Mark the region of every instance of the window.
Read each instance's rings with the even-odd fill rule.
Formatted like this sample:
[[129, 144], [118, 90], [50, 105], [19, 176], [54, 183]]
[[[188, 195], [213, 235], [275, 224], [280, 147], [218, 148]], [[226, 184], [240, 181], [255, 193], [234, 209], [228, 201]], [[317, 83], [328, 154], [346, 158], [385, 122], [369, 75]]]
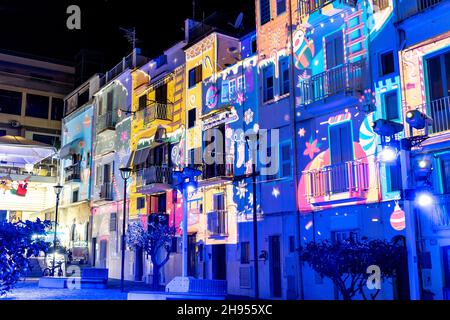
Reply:
[[342, 32], [340, 31], [326, 39], [326, 61], [328, 70], [337, 66], [344, 64], [344, 54], [343, 39]]
[[229, 81], [229, 99], [231, 100], [235, 100], [236, 98], [236, 80], [234, 79]]
[[393, 192], [400, 191], [402, 187], [401, 170], [401, 166], [400, 159], [397, 159], [396, 163], [391, 164], [387, 164], [386, 166], [388, 178], [388, 190], [389, 192]]
[[292, 163], [291, 152], [291, 146], [290, 142], [286, 142], [288, 143], [283, 143], [281, 146], [281, 158], [280, 156], [281, 164], [280, 168], [281, 172], [281, 177], [290, 177], [292, 169], [291, 168]]
[[251, 53], [252, 55], [256, 53], [257, 51], [257, 39], [256, 37], [252, 37], [251, 42]]
[[237, 78], [237, 90], [239, 93], [243, 93], [244, 91], [245, 76], [239, 76], [241, 77]]
[[450, 96], [450, 52], [431, 58], [427, 60], [428, 81], [429, 95], [431, 100], [436, 100], [441, 98]]
[[266, 102], [270, 101], [274, 99], [274, 69], [273, 65], [268, 65], [270, 66], [266, 66], [263, 70], [263, 101]]
[[250, 262], [250, 242], [241, 242], [240, 259], [240, 263], [243, 264], [249, 264]]
[[59, 137], [50, 135], [38, 134], [33, 134], [33, 140], [39, 142], [53, 146], [57, 146], [60, 144], [60, 140]]
[[352, 146], [353, 144], [351, 130], [351, 121], [347, 121], [340, 124], [334, 125], [329, 128], [329, 142], [331, 157], [331, 164], [343, 164], [349, 161], [353, 161], [353, 150]]
[[145, 93], [143, 96], [139, 97], [139, 99], [138, 106], [139, 110], [144, 110], [146, 108], [147, 102], [147, 96]]
[[87, 89], [78, 95], [78, 105], [79, 107], [84, 105], [85, 104], [89, 101], [89, 90]]
[[155, 90], [155, 98], [156, 102], [164, 104], [167, 104], [167, 84], [165, 84], [158, 86]]
[[202, 64], [199, 65], [189, 70], [189, 88], [193, 87], [194, 86], [198, 83], [202, 81]]
[[271, 17], [271, 16], [270, 9], [271, 11], [270, 4], [270, 0], [260, 0], [260, 24], [263, 25], [270, 21]]
[[276, 1], [277, 9], [277, 15], [279, 15], [285, 12], [286, 10], [286, 0], [278, 0]]
[[79, 201], [79, 190], [77, 189], [78, 190], [74, 190], [72, 193], [72, 203], [75, 203]]
[[144, 209], [145, 207], [145, 197], [138, 197], [136, 200], [137, 203], [136, 204], [137, 210]]
[[22, 93], [20, 92], [6, 90], [0, 89], [0, 112], [3, 113], [11, 114], [16, 115], [21, 115], [22, 101]]
[[392, 73], [395, 71], [394, 60], [394, 56], [393, 51], [391, 51], [384, 53], [380, 54], [381, 72], [381, 76], [384, 76]]
[[111, 213], [110, 216], [110, 221], [109, 230], [110, 232], [114, 232], [117, 231], [117, 213]]
[[111, 112], [113, 110], [114, 98], [114, 89], [111, 89], [107, 94], [107, 101], [106, 108], [107, 106], [106, 112]]
[[157, 58], [156, 59], [156, 68], [159, 68], [166, 64], [167, 64], [167, 55], [164, 54], [162, 55]]
[[53, 97], [52, 100], [51, 116], [51, 120], [54, 120], [61, 121], [63, 115], [64, 103], [63, 99], [61, 99]]
[[7, 135], [7, 134], [6, 130], [0, 130], [0, 137], [3, 136]]
[[289, 93], [290, 89], [289, 65], [288, 57], [284, 57], [280, 59], [279, 64], [279, 77], [280, 95], [284, 95]]
[[442, 190], [444, 194], [449, 194], [450, 192], [450, 158], [445, 158], [447, 159], [441, 158], [441, 162], [442, 180], [442, 184], [443, 190]]
[[193, 128], [195, 126], [196, 120], [196, 110], [195, 108], [188, 110], [188, 129]]
[[384, 94], [384, 118], [387, 120], [396, 120], [400, 117], [399, 113], [397, 92], [395, 89], [394, 91]]
[[48, 119], [49, 105], [49, 97], [31, 94], [27, 94], [26, 101], [26, 116], [35, 117], [37, 118]]
[[229, 101], [229, 85], [228, 81], [224, 81], [222, 82], [221, 91], [221, 100], [224, 104], [225, 103]]

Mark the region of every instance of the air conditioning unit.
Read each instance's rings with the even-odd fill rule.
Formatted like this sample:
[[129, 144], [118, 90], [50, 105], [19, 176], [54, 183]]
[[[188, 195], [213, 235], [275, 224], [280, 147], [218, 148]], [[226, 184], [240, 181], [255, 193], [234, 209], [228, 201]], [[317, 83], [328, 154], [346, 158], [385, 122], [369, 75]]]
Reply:
[[19, 121], [14, 120], [10, 120], [9, 123], [10, 126], [14, 128], [19, 128], [21, 125]]

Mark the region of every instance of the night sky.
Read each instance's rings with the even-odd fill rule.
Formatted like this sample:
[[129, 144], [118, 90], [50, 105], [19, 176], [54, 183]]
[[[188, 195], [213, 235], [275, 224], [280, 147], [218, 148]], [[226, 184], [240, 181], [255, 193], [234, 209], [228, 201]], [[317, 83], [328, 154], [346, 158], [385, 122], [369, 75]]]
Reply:
[[[95, 50], [101, 52], [104, 56], [107, 68], [112, 67], [124, 56], [131, 52], [131, 46], [124, 37], [119, 27], [136, 27], [137, 37], [140, 41], [137, 46], [141, 48], [144, 54], [150, 57], [155, 57], [175, 43], [183, 39], [184, 33], [182, 29], [186, 18], [191, 18], [193, 14], [192, 0], [165, 0], [161, 1], [149, 0], [70, 0], [38, 0], [32, 1], [24, 0], [0, 0], [0, 48], [66, 61], [73, 64], [74, 56], [82, 49]], [[215, 12], [219, 12], [230, 17], [230, 22], [234, 22], [239, 12], [244, 12], [245, 16], [244, 23], [246, 29], [253, 29], [255, 24], [254, 11], [254, 0], [197, 0], [196, 19], [200, 20], [204, 13], [206, 17]], [[76, 4], [80, 6], [82, 13], [82, 30], [67, 30], [66, 21], [69, 15], [65, 11], [70, 4]]]

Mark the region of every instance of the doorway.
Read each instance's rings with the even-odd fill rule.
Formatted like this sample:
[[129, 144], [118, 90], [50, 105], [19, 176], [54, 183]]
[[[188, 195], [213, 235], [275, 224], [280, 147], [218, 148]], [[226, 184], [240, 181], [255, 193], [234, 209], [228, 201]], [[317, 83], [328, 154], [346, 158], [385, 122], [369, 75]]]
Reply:
[[196, 277], [196, 234], [192, 234], [188, 235], [188, 276], [192, 277]]
[[143, 273], [143, 266], [144, 262], [143, 257], [143, 251], [142, 247], [138, 246], [137, 246], [135, 250], [135, 273], [134, 271], [135, 277], [135, 281], [139, 282], [142, 281]]
[[213, 280], [227, 280], [226, 271], [226, 247], [225, 243], [220, 245], [213, 245], [212, 248], [212, 274]]
[[270, 276], [270, 281], [271, 291], [272, 297], [278, 298], [282, 298], [281, 277], [281, 251], [280, 236], [270, 236], [269, 239], [269, 250], [270, 262], [269, 266]]
[[107, 268], [107, 249], [108, 241], [106, 240], [101, 240], [100, 243], [100, 251], [99, 264], [100, 268]]
[[92, 254], [92, 266], [95, 267], [96, 265], [96, 260], [97, 254], [96, 256], [97, 246], [97, 238], [92, 238], [92, 248], [91, 246]]

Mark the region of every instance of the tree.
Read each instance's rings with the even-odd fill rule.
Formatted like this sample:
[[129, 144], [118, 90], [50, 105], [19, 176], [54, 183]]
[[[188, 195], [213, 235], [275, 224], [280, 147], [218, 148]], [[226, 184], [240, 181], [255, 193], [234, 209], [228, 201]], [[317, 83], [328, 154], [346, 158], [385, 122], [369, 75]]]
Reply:
[[[369, 281], [370, 284], [373, 274], [367, 269], [372, 266], [380, 271], [379, 278], [381, 283], [386, 279], [395, 277], [396, 273], [400, 266], [406, 253], [404, 247], [399, 244], [391, 243], [384, 240], [369, 240], [365, 239], [360, 241], [350, 240], [333, 243], [327, 240], [322, 241], [318, 243], [310, 242], [300, 249], [301, 260], [306, 263], [322, 277], [326, 277], [332, 280], [342, 295], [344, 300], [351, 300], [359, 292], [364, 299], [368, 300], [365, 290]], [[375, 300], [380, 291], [380, 286], [375, 286], [375, 292], [370, 294], [370, 299]]]
[[160, 290], [160, 269], [169, 261], [171, 252], [172, 240], [175, 235], [175, 227], [169, 227], [167, 223], [162, 223], [157, 218], [156, 221], [149, 222], [146, 230], [141, 223], [133, 223], [129, 225], [127, 233], [127, 243], [134, 249], [140, 248], [150, 256], [153, 268], [153, 273], [152, 286], [153, 290]]
[[26, 221], [26, 222], [21, 221], [13, 223], [7, 222], [0, 222], [0, 296], [6, 295], [14, 286], [20, 278], [28, 271], [29, 259], [33, 256], [38, 256], [40, 252], [47, 252], [48, 247], [43, 238], [46, 233], [46, 229], [50, 226], [50, 222], [46, 221], [42, 223], [39, 219], [35, 222]]

